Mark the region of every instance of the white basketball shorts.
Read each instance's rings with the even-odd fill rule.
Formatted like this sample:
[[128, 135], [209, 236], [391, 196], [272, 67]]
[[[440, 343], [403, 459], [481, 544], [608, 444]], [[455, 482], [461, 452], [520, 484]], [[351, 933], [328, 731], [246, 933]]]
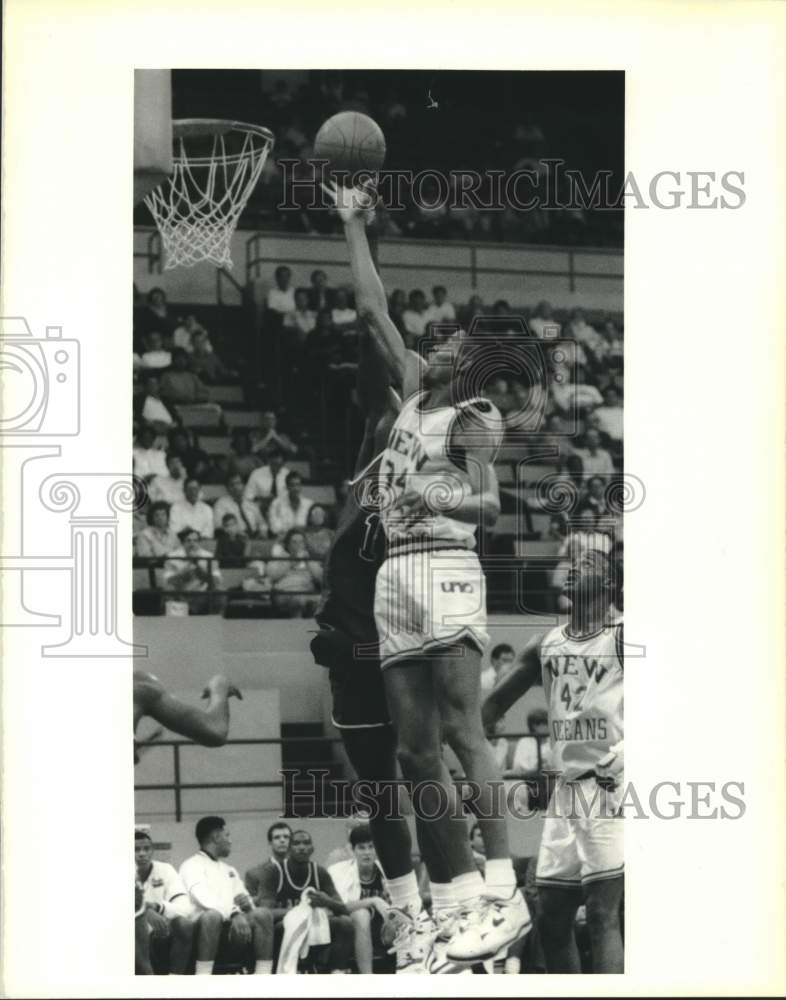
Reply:
[[593, 776], [574, 782], [558, 781], [551, 798], [544, 823], [536, 870], [536, 881], [538, 885], [569, 888], [622, 875], [624, 870], [624, 851], [623, 818], [619, 809], [621, 798], [620, 784], [615, 791], [606, 791], [600, 788]]
[[376, 580], [374, 608], [383, 669], [419, 653], [435, 653], [440, 647], [467, 639], [482, 651], [489, 640], [487, 628], [485, 578], [476, 552], [465, 549], [446, 549], [405, 553], [389, 557], [380, 568]]

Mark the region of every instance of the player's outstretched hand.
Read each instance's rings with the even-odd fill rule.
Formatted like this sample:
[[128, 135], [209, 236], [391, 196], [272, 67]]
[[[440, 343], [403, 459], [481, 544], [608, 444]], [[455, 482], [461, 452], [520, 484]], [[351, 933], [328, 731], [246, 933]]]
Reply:
[[234, 685], [222, 674], [218, 674], [211, 678], [201, 695], [202, 699], [208, 700], [212, 697], [225, 697], [228, 699], [234, 697], [243, 700], [242, 694], [238, 688]]
[[376, 199], [376, 192], [373, 184], [370, 180], [367, 184], [358, 187], [346, 188], [332, 181], [322, 182], [322, 188], [330, 199], [343, 223], [347, 224], [355, 220], [361, 221], [367, 226], [374, 220], [374, 206]]

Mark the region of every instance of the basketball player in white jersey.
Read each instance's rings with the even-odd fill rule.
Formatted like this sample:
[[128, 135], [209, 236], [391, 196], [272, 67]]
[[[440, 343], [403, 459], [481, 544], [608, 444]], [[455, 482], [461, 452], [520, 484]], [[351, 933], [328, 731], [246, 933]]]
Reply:
[[532, 640], [522, 653], [519, 664], [491, 691], [482, 708], [487, 725], [499, 719], [533, 684], [543, 683], [548, 706], [550, 737], [557, 777], [543, 831], [536, 872], [539, 893], [539, 922], [547, 968], [549, 973], [577, 973], [581, 971], [573, 928], [577, 908], [586, 901], [587, 924], [592, 947], [594, 973], [623, 973], [623, 947], [619, 913], [624, 884], [623, 820], [619, 810], [622, 794], [623, 746], [623, 657], [622, 622], [614, 607], [622, 570], [608, 553], [578, 542], [563, 590], [571, 602], [570, 622]]
[[[474, 548], [478, 526], [492, 526], [499, 512], [498, 488], [492, 465], [502, 434], [501, 416], [487, 399], [460, 398], [469, 378], [465, 336], [459, 333], [434, 346], [426, 361], [407, 349], [388, 314], [386, 296], [370, 254], [366, 232], [370, 201], [365, 192], [325, 187], [336, 203], [348, 243], [358, 312], [368, 325], [394, 384], [401, 388], [402, 406], [389, 437], [380, 467], [386, 496], [381, 515], [387, 538], [387, 553], [376, 579], [375, 611], [388, 707], [398, 736], [398, 755], [404, 777], [420, 792], [415, 798], [415, 811], [429, 816], [432, 836], [453, 874], [451, 883], [460, 916], [451, 930], [445, 954], [451, 962], [475, 962], [491, 958], [529, 930], [530, 922], [524, 898], [518, 892], [507, 840], [506, 819], [500, 802], [501, 776], [484, 734], [480, 709], [481, 653], [487, 642], [484, 575]], [[460, 810], [455, 807], [455, 789], [440, 754], [443, 737], [454, 750], [477, 793], [478, 814], [488, 852], [485, 884], [475, 865]]]

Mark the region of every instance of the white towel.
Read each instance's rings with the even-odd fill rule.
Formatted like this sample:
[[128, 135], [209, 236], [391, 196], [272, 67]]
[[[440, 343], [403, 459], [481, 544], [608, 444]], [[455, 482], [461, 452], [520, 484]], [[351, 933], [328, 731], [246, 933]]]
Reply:
[[327, 909], [320, 907], [310, 907], [307, 898], [310, 890], [306, 889], [301, 897], [301, 901], [288, 912], [283, 919], [284, 932], [275, 974], [296, 974], [299, 960], [306, 957], [311, 947], [315, 945], [329, 944], [331, 939]]

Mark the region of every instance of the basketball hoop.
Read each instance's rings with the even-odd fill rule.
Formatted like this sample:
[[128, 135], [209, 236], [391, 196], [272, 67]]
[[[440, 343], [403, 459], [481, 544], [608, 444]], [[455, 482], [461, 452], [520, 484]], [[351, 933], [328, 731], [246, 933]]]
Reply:
[[165, 269], [193, 265], [204, 260], [232, 268], [231, 240], [240, 216], [261, 173], [274, 141], [273, 133], [261, 126], [219, 119], [183, 119], [173, 121], [174, 154], [172, 175], [144, 199], [161, 234], [165, 253]]

